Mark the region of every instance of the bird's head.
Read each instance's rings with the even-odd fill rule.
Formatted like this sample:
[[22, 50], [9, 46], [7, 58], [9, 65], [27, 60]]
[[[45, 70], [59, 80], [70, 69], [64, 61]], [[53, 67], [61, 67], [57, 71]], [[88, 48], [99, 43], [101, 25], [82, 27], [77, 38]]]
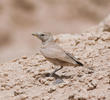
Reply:
[[53, 40], [53, 37], [51, 33], [49, 32], [36, 32], [38, 33], [34, 33], [31, 35], [38, 37], [42, 42], [51, 41]]

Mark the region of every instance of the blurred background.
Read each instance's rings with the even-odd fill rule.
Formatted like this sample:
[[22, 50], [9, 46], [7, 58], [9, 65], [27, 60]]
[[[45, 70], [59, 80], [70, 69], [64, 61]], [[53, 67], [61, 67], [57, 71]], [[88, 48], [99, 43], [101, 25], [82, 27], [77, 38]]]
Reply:
[[58, 33], [78, 33], [78, 34], [86, 29], [93, 26], [97, 24], [102, 20], [109, 14], [110, 10], [110, 0], [0, 0], [0, 63], [3, 63], [12, 59], [19, 58], [17, 57], [24, 56], [29, 56], [35, 54], [39, 45], [39, 40], [38, 40], [30, 35], [33, 33], [39, 31], [44, 31]]

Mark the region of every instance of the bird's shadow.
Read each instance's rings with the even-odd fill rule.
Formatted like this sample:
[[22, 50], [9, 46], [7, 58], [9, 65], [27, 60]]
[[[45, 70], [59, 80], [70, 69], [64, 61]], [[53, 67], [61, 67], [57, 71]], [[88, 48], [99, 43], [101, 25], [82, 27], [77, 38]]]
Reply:
[[[61, 75], [61, 76], [57, 74], [53, 74], [52, 78], [53, 77], [56, 79], [67, 79], [71, 78], [71, 75], [67, 76], [65, 75]], [[50, 73], [46, 73], [42, 76], [47, 77], [52, 77], [50, 75], [52, 74]]]
[[63, 75], [60, 76], [56, 74], [54, 74], [51, 76], [50, 76], [51, 74], [52, 73], [47, 73], [42, 76], [46, 77], [54, 77], [55, 79], [55, 81], [53, 83], [54, 85], [62, 83], [65, 83], [63, 79], [67, 79], [71, 78], [71, 76], [67, 76]]

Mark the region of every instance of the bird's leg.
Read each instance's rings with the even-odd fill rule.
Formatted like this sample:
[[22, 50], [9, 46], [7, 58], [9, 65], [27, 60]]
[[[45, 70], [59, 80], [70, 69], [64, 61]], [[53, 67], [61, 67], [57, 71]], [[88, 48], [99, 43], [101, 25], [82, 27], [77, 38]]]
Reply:
[[51, 78], [55, 73], [63, 68], [63, 66], [61, 66], [61, 67], [54, 70], [50, 75]]

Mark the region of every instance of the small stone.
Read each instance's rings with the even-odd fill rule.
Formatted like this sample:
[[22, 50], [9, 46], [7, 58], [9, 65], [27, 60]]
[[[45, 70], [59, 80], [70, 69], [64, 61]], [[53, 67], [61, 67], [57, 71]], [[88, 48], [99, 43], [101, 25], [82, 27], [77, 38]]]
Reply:
[[39, 72], [41, 72], [45, 71], [45, 69], [39, 69]]
[[39, 79], [39, 81], [41, 84], [45, 84], [46, 80], [44, 79]]
[[9, 75], [6, 73], [4, 73], [4, 76], [7, 77]]
[[54, 77], [48, 77], [47, 80], [49, 81], [53, 81], [54, 79]]
[[7, 85], [5, 84], [3, 84], [0, 86], [5, 88]]
[[70, 95], [68, 98], [68, 100], [75, 100], [75, 97], [74, 99], [75, 95]]
[[3, 64], [0, 64], [0, 66], [3, 66]]
[[16, 59], [12, 60], [12, 62], [17, 62], [18, 60], [19, 59]]
[[14, 91], [14, 96], [16, 96], [24, 93], [22, 92]]
[[88, 84], [88, 90], [87, 88], [88, 91], [96, 89], [97, 85], [97, 82], [95, 81], [90, 81], [92, 82]]
[[78, 97], [77, 100], [88, 100], [86, 98], [82, 97]]
[[39, 79], [39, 81], [40, 83], [45, 85], [49, 85], [49, 81], [48, 81], [45, 79]]
[[61, 88], [65, 88], [63, 87], [67, 86], [68, 82], [63, 83], [59, 84], [60, 89]]
[[48, 91], [48, 93], [51, 93], [55, 91], [56, 89], [55, 85], [54, 87], [53, 85]]
[[40, 97], [37, 96], [35, 96], [31, 98], [33, 99], [31, 100], [36, 100]]
[[25, 56], [23, 56], [22, 59], [27, 59], [27, 57]]
[[17, 96], [15, 100], [27, 100], [28, 98], [29, 97], [23, 94], [18, 96]]
[[49, 81], [45, 81], [44, 85], [45, 83], [45, 85], [49, 85]]
[[22, 64], [22, 61], [19, 61], [18, 64]]

